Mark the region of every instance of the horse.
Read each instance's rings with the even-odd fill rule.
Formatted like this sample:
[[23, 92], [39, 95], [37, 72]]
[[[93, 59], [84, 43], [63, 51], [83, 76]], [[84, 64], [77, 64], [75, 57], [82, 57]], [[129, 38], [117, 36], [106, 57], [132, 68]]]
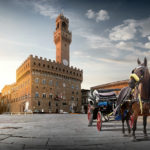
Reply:
[[[143, 131], [145, 139], [147, 136], [146, 126], [147, 124], [147, 117], [149, 113], [150, 105], [149, 107], [150, 101], [150, 74], [147, 65], [147, 60], [145, 56], [143, 64], [139, 59], [137, 59], [138, 67], [137, 66], [134, 70], [133, 68], [132, 74], [134, 74], [139, 80], [137, 85], [134, 90], [133, 96], [134, 98], [132, 104], [132, 111], [133, 117], [134, 123], [133, 121], [132, 135], [134, 142], [136, 139], [136, 138], [135, 134], [137, 122], [138, 116], [140, 114], [142, 114], [143, 118]], [[134, 78], [130, 78], [129, 82], [133, 84], [135, 84], [135, 82]]]
[[128, 134], [129, 136], [131, 132], [131, 128], [129, 123], [131, 114], [131, 101], [132, 97], [131, 92], [132, 92], [132, 88], [128, 87], [126, 87], [122, 89], [121, 90], [117, 99], [117, 108], [116, 108], [121, 116], [122, 124], [122, 132], [125, 137], [125, 132], [124, 123], [126, 120], [126, 122], [128, 129]]

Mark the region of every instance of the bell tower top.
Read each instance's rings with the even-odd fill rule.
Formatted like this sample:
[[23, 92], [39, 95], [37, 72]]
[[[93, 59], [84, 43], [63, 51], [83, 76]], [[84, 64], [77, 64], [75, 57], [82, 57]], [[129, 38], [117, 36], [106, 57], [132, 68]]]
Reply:
[[56, 62], [61, 63], [67, 66], [69, 66], [70, 62], [69, 51], [70, 44], [72, 39], [72, 35], [68, 28], [69, 28], [69, 19], [63, 16], [65, 15], [61, 14], [57, 17], [56, 22], [56, 29], [54, 33], [54, 40], [56, 47]]

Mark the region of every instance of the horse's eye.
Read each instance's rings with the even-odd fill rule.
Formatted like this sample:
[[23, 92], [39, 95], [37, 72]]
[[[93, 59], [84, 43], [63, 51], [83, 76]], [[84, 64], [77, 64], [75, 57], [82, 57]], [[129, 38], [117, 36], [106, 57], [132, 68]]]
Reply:
[[132, 73], [134, 73], [134, 69], [133, 68]]
[[143, 74], [144, 76], [144, 70], [140, 70], [142, 76]]

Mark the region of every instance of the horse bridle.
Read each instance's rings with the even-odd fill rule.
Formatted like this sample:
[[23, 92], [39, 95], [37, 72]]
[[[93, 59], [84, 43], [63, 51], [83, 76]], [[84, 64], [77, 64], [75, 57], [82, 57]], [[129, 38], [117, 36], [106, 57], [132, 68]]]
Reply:
[[[141, 68], [144, 68], [144, 66], [139, 66], [137, 67], [133, 70], [131, 76], [130, 74], [130, 78], [133, 78], [134, 80], [134, 87], [131, 87], [132, 89], [136, 87], [138, 87], [138, 86], [142, 80], [144, 76], [145, 75], [141, 75], [140, 78], [135, 72], [134, 74], [134, 70]], [[130, 86], [130, 85], [129, 84], [129, 86]]]

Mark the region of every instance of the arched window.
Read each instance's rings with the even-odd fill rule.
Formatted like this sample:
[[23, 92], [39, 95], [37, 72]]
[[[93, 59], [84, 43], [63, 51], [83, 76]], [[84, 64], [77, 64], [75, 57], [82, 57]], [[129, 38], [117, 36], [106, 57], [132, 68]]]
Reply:
[[63, 29], [67, 29], [67, 24], [64, 22], [62, 22], [62, 27]]
[[56, 29], [56, 30], [59, 29], [59, 24], [58, 22]]

